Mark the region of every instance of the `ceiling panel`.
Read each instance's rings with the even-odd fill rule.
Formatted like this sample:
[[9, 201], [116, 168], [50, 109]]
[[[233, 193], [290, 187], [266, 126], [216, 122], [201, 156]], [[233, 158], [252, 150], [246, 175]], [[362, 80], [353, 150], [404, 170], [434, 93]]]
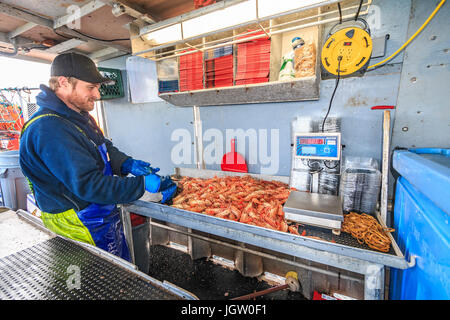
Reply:
[[[124, 47], [131, 51], [131, 47], [129, 31], [125, 26], [137, 18], [124, 14], [117, 17], [112, 14], [112, 8], [105, 0], [105, 6], [81, 18], [81, 27], [78, 31], [86, 35], [103, 40], [120, 39], [127, 39], [127, 40], [108, 42], [110, 43], [100, 43], [96, 42], [92, 39], [86, 43], [81, 45], [74, 49], [75, 50], [89, 54], [105, 48], [108, 44], [123, 46], [119, 49], [126, 50]], [[147, 13], [158, 21], [170, 18], [195, 10], [193, 0], [118, 0], [117, 1], [123, 3], [144, 14]], [[2, 0], [0, 2], [39, 16], [52, 20], [70, 13], [70, 6], [74, 5], [81, 7], [91, 2], [93, 0]], [[55, 40], [58, 44], [76, 36], [75, 35], [64, 34], [62, 30], [58, 30], [60, 34], [65, 35], [65, 37], [57, 34], [52, 30], [47, 27], [41, 26], [36, 26], [31, 29], [19, 35], [25, 42], [28, 40], [38, 42], [50, 39]], [[27, 21], [0, 13], [0, 33], [6, 34], [26, 24]], [[35, 56], [48, 61], [53, 59], [54, 54], [50, 55], [43, 50], [32, 50], [27, 55]]]
[[68, 9], [71, 5], [75, 5], [80, 7], [90, 2], [92, 0], [2, 0], [1, 2], [25, 9], [32, 12], [48, 18], [54, 19], [57, 17], [63, 16], [69, 13]]
[[20, 35], [22, 37], [31, 39], [35, 41], [43, 41], [49, 39], [51, 39], [57, 41], [58, 43], [67, 40], [67, 39], [63, 37], [58, 35], [52, 30], [42, 26], [35, 26], [35, 27], [25, 32]]
[[[124, 26], [135, 19], [127, 15], [122, 15], [118, 17], [112, 15], [110, 6], [105, 6], [82, 18], [80, 23], [81, 29], [79, 30], [83, 33], [96, 38], [109, 40], [114, 39], [129, 39], [129, 31]], [[129, 48], [131, 48], [130, 40], [124, 41], [114, 41], [115, 44], [119, 44]]]
[[0, 13], [0, 32], [7, 33], [27, 23], [23, 21]]
[[133, 5], [139, 8], [142, 8], [144, 12], [149, 14], [153, 16], [159, 20], [163, 20], [183, 14], [193, 10], [195, 10], [194, 4], [194, 0], [169, 0], [171, 1], [163, 0], [123, 0], [122, 3]]

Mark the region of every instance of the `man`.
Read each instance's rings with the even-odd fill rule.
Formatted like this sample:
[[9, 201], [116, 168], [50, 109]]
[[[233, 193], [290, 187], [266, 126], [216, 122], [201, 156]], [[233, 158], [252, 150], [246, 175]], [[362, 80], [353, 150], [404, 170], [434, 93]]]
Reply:
[[[168, 177], [161, 177], [155, 173], [160, 169], [150, 167], [150, 163], [133, 159], [115, 148], [111, 142], [105, 138], [95, 122], [88, 112], [93, 110], [95, 101], [100, 99], [99, 86], [110, 80], [101, 76], [92, 60], [86, 56], [74, 53], [65, 53], [56, 57], [51, 66], [51, 76], [49, 87], [41, 85], [41, 91], [35, 99], [40, 108], [23, 127], [20, 144], [20, 165], [24, 174], [29, 180], [37, 205], [42, 211], [42, 219], [45, 226], [56, 233], [72, 239], [92, 244], [130, 261], [130, 254], [124, 237], [119, 211], [116, 204], [132, 202], [142, 197], [145, 191], [153, 193], [161, 192], [163, 197], [162, 202], [168, 201], [176, 192], [176, 184]], [[128, 177], [130, 173], [135, 177]]]

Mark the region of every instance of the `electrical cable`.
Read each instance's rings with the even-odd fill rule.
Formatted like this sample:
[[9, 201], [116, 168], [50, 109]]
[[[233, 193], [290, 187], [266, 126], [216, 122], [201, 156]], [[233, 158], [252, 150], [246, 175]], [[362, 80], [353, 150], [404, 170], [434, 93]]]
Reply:
[[322, 132], [324, 132], [324, 126], [327, 118], [330, 112], [333, 100], [337, 89], [339, 84], [340, 78], [340, 65], [342, 58], [342, 56], [338, 56], [338, 66], [336, 82], [335, 87], [330, 100], [328, 110], [324, 119], [322, 123]]
[[53, 28], [53, 32], [58, 35], [64, 38], [69, 39], [73, 39], [70, 37], [68, 37], [58, 32], [54, 29]]
[[364, 0], [361, 0], [359, 4], [359, 6], [355, 17], [355, 21], [359, 20], [358, 19], [359, 14]]
[[72, 30], [81, 35], [89, 38], [94, 40], [108, 42], [121, 41], [125, 41], [130, 40], [129, 38], [117, 39], [102, 39], [91, 36], [88, 35], [74, 29], [72, 29]]
[[417, 36], [428, 24], [434, 17], [446, 1], [447, 0], [442, 0], [439, 4], [427, 19], [424, 23], [407, 41], [396, 51], [390, 56], [387, 58], [373, 65], [369, 66], [368, 66], [367, 70], [372, 69], [381, 65], [382, 65], [391, 60], [396, 56], [408, 46], [410, 42], [414, 40]]
[[[74, 29], [71, 30], [81, 35], [89, 38], [94, 40], [106, 42], [123, 41], [131, 40], [129, 38], [117, 39], [102, 39], [91, 36], [78, 31]], [[70, 37], [68, 37], [58, 32], [54, 29], [53, 28], [54, 33], [64, 38], [69, 39], [73, 39]]]
[[337, 6], [338, 4], [339, 16], [340, 20], [339, 24], [342, 24], [343, 20], [342, 22], [342, 12], [340, 3], [338, 2]]
[[339, 166], [339, 161], [336, 161], [336, 165], [333, 167], [328, 166], [326, 162], [330, 160], [324, 160], [324, 164], [326, 168], [330, 169], [334, 169], [337, 168], [338, 164]]
[[311, 173], [319, 173], [324, 170], [322, 169], [324, 168], [320, 167], [320, 163], [318, 161], [314, 162], [313, 161], [313, 165], [318, 163], [319, 169], [313, 167], [310, 162], [310, 159], [307, 159], [307, 166], [312, 170]]

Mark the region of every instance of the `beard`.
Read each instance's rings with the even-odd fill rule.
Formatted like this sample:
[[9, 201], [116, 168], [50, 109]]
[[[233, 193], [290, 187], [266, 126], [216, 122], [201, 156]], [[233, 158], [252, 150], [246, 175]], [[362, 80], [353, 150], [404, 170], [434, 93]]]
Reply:
[[72, 94], [68, 97], [68, 101], [73, 105], [79, 109], [81, 111], [86, 111], [88, 112], [93, 110], [94, 108], [95, 103], [96, 99], [92, 97], [86, 96], [79, 96], [75, 89], [72, 89]]

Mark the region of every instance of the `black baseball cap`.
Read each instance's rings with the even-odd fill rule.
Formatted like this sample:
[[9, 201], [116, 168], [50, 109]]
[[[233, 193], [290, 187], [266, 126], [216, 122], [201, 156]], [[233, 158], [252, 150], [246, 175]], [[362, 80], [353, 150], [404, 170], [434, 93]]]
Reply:
[[101, 75], [92, 59], [85, 55], [72, 52], [60, 54], [55, 57], [51, 65], [51, 76], [56, 76], [73, 77], [77, 79], [91, 83], [106, 83], [110, 84], [115, 82], [114, 81]]

